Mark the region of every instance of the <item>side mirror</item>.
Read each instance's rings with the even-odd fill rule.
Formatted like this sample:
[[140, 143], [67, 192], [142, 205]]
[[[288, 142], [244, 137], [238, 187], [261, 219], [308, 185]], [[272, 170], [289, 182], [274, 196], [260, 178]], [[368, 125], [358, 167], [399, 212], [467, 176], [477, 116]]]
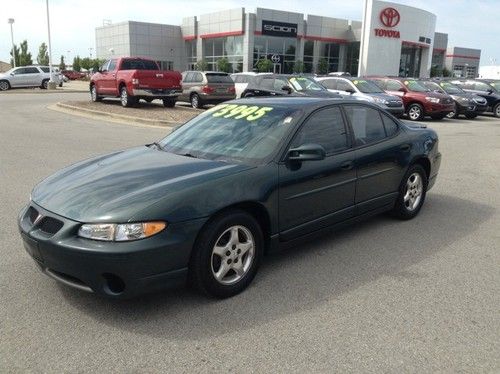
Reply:
[[493, 89], [489, 89], [487, 92], [489, 94], [491, 94], [495, 91]]
[[406, 89], [402, 87], [397, 90], [400, 92], [406, 93]]
[[288, 160], [293, 161], [306, 161], [323, 160], [326, 156], [325, 149], [321, 145], [317, 144], [305, 144], [295, 148], [290, 149], [287, 156]]
[[286, 91], [287, 91], [288, 94], [291, 94], [292, 92], [292, 91], [291, 87], [290, 87], [286, 85], [282, 87], [281, 90]]

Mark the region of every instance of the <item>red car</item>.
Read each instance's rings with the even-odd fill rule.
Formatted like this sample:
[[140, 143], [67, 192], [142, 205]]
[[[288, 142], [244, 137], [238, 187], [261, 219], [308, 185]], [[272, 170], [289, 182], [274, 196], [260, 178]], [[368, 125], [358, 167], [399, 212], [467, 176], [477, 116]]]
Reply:
[[60, 72], [70, 80], [74, 80], [82, 78], [83, 78], [87, 75], [85, 73], [79, 72], [72, 70], [63, 70]]
[[443, 119], [449, 113], [454, 111], [454, 102], [450, 95], [433, 92], [414, 79], [410, 78], [375, 78], [369, 78], [389, 94], [401, 97], [405, 107], [405, 112], [410, 120], [415, 121], [422, 120], [425, 116], [429, 116], [433, 119]]
[[90, 87], [91, 99], [95, 102], [99, 101], [104, 97], [120, 97], [122, 106], [126, 107], [133, 106], [141, 99], [149, 102], [155, 99], [162, 99], [164, 107], [173, 107], [178, 96], [182, 93], [181, 82], [181, 74], [176, 71], [162, 71], [154, 60], [135, 57], [123, 57], [110, 59], [104, 63], [97, 73], [91, 77]]

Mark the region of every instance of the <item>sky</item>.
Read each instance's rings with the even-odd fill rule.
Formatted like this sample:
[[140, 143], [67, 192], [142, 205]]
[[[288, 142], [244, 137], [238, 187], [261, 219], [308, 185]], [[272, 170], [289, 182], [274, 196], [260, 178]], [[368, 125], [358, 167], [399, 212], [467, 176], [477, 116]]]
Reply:
[[[198, 15], [232, 8], [245, 7], [247, 11], [254, 11], [256, 7], [268, 8], [356, 20], [362, 20], [363, 0], [242, 0], [109, 0], [105, 1], [91, 0], [49, 0], [51, 28], [52, 53], [54, 61], [58, 63], [61, 55], [66, 56], [66, 61], [71, 61], [77, 54], [82, 57], [95, 56], [95, 28], [102, 25], [104, 20], [110, 20], [114, 23], [130, 20], [180, 25], [183, 17]], [[500, 64], [500, 44], [497, 39], [500, 34], [500, 23], [498, 19], [500, 12], [500, 0], [393, 0], [393, 2], [409, 5], [429, 11], [437, 15], [437, 31], [449, 34], [448, 46], [456, 46], [482, 49], [481, 65]], [[2, 3], [0, 23], [0, 60], [10, 62], [11, 39], [10, 26], [7, 22], [8, 18], [14, 18], [14, 41], [18, 46], [24, 39], [28, 40], [29, 49], [35, 62], [39, 45], [47, 40], [46, 0], [15, 0]]]

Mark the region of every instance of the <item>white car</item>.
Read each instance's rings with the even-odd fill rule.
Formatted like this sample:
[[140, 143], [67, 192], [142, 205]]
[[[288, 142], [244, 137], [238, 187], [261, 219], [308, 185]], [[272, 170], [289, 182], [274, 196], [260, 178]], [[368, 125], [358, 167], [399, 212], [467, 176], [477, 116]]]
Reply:
[[257, 73], [253, 72], [246, 72], [242, 73], [237, 73], [231, 74], [231, 77], [235, 84], [236, 99], [241, 98], [241, 95], [248, 85], [249, 82], [253, 76], [257, 75]]
[[[0, 91], [4, 91], [11, 88], [30, 87], [39, 87], [45, 89], [48, 87], [48, 83], [50, 79], [49, 67], [37, 66], [24, 66], [11, 69], [4, 73], [0, 73]], [[61, 81], [57, 73], [53, 70], [53, 78], [56, 84], [60, 85]]]

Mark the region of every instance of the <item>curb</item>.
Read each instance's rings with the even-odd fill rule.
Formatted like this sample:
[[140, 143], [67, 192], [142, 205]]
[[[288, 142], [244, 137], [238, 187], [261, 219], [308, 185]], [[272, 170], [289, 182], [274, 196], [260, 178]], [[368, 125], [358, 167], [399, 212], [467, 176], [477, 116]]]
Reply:
[[86, 90], [68, 89], [64, 89], [58, 88], [60, 89], [50, 90], [34, 89], [30, 90], [22, 89], [13, 89], [0, 92], [0, 96], [5, 94], [6, 95], [27, 94], [46, 94], [67, 93], [85, 93], [89, 92]]
[[82, 112], [102, 117], [106, 117], [120, 120], [125, 121], [139, 123], [147, 125], [166, 127], [174, 127], [178, 125], [182, 124], [182, 122], [178, 122], [161, 120], [154, 120], [137, 117], [106, 112], [89, 109], [67, 104], [61, 102], [57, 102], [55, 106], [68, 110], [78, 112]]

